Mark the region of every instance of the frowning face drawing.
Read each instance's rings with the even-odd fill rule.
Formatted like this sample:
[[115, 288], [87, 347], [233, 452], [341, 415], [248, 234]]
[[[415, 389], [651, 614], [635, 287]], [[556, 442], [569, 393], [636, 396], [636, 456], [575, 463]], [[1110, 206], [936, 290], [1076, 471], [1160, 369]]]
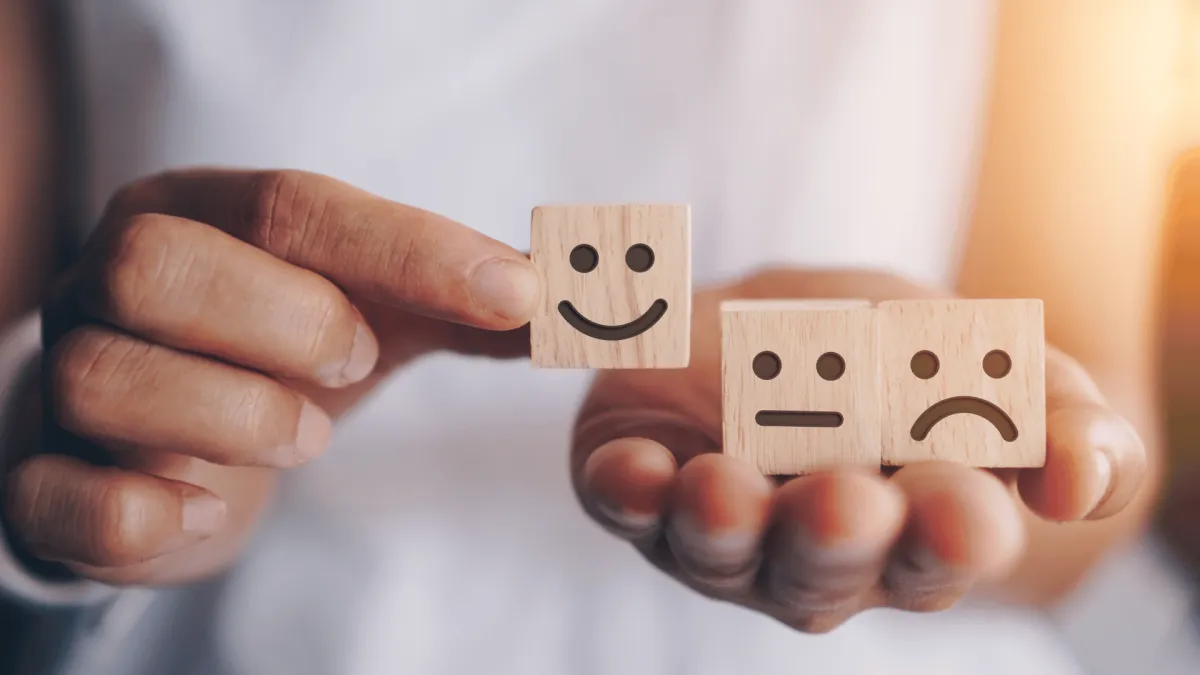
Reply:
[[883, 375], [883, 464], [896, 465], [938, 459], [994, 468], [1043, 466], [1045, 459], [1044, 335], [1042, 302], [1035, 300], [923, 300], [886, 302], [879, 305], [881, 363]]

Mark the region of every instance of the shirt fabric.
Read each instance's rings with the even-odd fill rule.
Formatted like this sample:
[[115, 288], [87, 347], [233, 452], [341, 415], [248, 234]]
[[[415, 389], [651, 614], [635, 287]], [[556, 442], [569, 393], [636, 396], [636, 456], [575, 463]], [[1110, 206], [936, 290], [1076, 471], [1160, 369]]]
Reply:
[[[389, 198], [444, 214], [521, 249], [528, 246], [530, 208], [548, 202], [677, 202], [693, 206], [696, 284], [732, 278], [767, 264], [872, 267], [937, 284], [950, 282], [975, 176], [991, 46], [992, 3], [982, 0], [242, 0], [73, 0], [71, 6], [83, 86], [90, 223], [119, 185], [145, 174], [189, 164], [294, 168], [326, 173]], [[828, 636], [802, 636], [754, 613], [702, 599], [650, 567], [626, 545], [601, 532], [578, 510], [568, 482], [566, 455], [570, 422], [591, 375], [584, 371], [535, 371], [528, 365], [438, 355], [404, 370], [341, 423], [328, 456], [287, 475], [280, 496], [237, 569], [210, 583], [176, 590], [123, 593], [98, 643], [75, 664], [78, 673], [259, 675], [425, 673], [907, 673], [1082, 673], [1047, 616], [972, 604], [935, 616], [873, 611]]]

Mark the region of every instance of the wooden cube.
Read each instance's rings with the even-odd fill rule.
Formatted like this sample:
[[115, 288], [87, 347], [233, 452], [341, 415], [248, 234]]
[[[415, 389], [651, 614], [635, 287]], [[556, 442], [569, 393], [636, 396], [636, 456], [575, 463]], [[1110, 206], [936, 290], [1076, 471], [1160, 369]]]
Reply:
[[683, 368], [689, 364], [692, 291], [691, 266], [690, 208], [686, 206], [654, 205], [614, 205], [606, 206], [541, 206], [532, 211], [531, 260], [543, 276], [543, 296], [531, 326], [531, 354], [534, 367], [552, 368], [624, 369]]
[[722, 304], [722, 353], [724, 452], [752, 463], [765, 475], [794, 475], [837, 465], [862, 465], [878, 467], [881, 462], [877, 313], [866, 300], [769, 301], [732, 301]]
[[948, 299], [886, 302], [879, 304], [881, 364], [883, 375], [883, 464], [898, 465], [927, 460], [948, 460], [979, 467], [996, 468], [1043, 467], [1046, 450], [1045, 397], [1045, 345], [1042, 301], [1034, 300], [983, 299], [977, 300]]

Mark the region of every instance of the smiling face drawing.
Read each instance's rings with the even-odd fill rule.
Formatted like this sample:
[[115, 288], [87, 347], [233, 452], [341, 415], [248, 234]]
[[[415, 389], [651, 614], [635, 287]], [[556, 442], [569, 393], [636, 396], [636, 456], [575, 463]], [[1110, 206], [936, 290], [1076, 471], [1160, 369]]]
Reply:
[[543, 297], [531, 327], [532, 354], [534, 366], [565, 368], [685, 368], [690, 357], [691, 283], [690, 248], [690, 209], [685, 206], [617, 205], [613, 206], [547, 206], [534, 209], [531, 234], [531, 259], [544, 276]]
[[[605, 325], [592, 321], [579, 312], [569, 300], [562, 300], [558, 306], [559, 312], [565, 321], [577, 331], [587, 336], [598, 340], [619, 341], [635, 338], [652, 328], [668, 311], [668, 302], [660, 297], [654, 301], [646, 312], [636, 319], [621, 325]], [[573, 249], [569, 257], [571, 267], [580, 274], [589, 274], [599, 266], [599, 252], [589, 244], [580, 244]], [[646, 244], [633, 244], [625, 254], [625, 265], [633, 272], [639, 274], [645, 273], [653, 267], [654, 258], [653, 250]]]
[[790, 475], [839, 464], [880, 465], [880, 423], [878, 405], [877, 315], [868, 302], [856, 300], [802, 301], [764, 301], [731, 301], [722, 305], [722, 341], [724, 452], [745, 459], [768, 475]]
[[883, 462], [894, 466], [917, 461], [941, 459], [989, 468], [1043, 466], [1045, 458], [1044, 332], [1041, 301], [1033, 300], [932, 300], [881, 302], [881, 358], [884, 385]]

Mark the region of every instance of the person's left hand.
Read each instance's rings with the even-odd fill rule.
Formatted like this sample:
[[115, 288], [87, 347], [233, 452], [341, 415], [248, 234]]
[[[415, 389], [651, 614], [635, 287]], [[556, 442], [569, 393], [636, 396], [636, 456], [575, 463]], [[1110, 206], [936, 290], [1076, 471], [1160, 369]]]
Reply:
[[1043, 518], [1059, 522], [1106, 518], [1120, 512], [1136, 493], [1148, 463], [1144, 446], [1130, 424], [1109, 408], [1089, 376], [1077, 363], [1049, 346], [1046, 353], [1047, 459], [1044, 469], [992, 472], [939, 461], [910, 465], [892, 473], [849, 468], [819, 472], [783, 481], [764, 477], [750, 464], [721, 453], [722, 426], [719, 303], [731, 298], [865, 298], [873, 301], [946, 295], [890, 276], [870, 273], [779, 270], [758, 274], [739, 283], [698, 293], [694, 302], [691, 365], [688, 369], [605, 371], [598, 375], [577, 419], [571, 458], [572, 480], [585, 511], [606, 529], [631, 543], [653, 564], [701, 594], [757, 610], [804, 632], [827, 632], [866, 608], [887, 607], [923, 612], [948, 608], [976, 583], [1000, 579], [1014, 567], [1024, 550], [1025, 532], [1021, 503]]

